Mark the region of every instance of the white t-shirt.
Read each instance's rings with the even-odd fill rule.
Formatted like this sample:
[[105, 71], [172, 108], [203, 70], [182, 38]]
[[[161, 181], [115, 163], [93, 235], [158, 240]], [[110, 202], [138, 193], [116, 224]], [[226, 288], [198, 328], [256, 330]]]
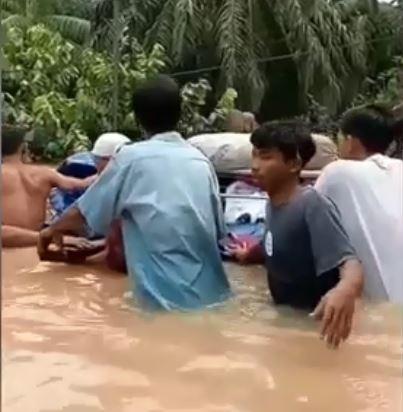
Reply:
[[339, 160], [327, 166], [316, 183], [317, 190], [331, 199], [337, 206], [341, 214], [343, 223], [357, 254], [363, 265], [365, 273], [364, 295], [375, 300], [388, 300], [399, 303], [403, 303], [403, 161], [396, 159], [392, 159], [380, 154], [376, 154], [363, 161]]

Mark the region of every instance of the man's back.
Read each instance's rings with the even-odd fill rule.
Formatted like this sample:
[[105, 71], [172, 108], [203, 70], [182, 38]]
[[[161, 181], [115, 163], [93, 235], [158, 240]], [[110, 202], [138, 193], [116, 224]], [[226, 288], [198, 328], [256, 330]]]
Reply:
[[369, 297], [377, 299], [388, 299], [398, 302], [403, 302], [403, 267], [401, 263], [403, 248], [403, 162], [380, 155], [374, 155], [364, 161], [337, 161], [326, 168], [317, 183], [317, 189], [335, 202], [342, 215], [343, 222], [354, 247], [363, 264], [366, 276], [365, 281], [365, 294]]
[[48, 169], [44, 167], [38, 166], [27, 165], [20, 163], [2, 163], [2, 223], [6, 225], [16, 226], [32, 230], [40, 230], [45, 219], [46, 209], [46, 200], [49, 194], [51, 188]]
[[[135, 278], [136, 292], [149, 304], [166, 309], [186, 309], [199, 308], [225, 300], [229, 294], [229, 286], [222, 266], [217, 241], [222, 232], [217, 183], [209, 162], [199, 151], [186, 142], [177, 133], [165, 133], [154, 137], [150, 141], [139, 143], [123, 148], [115, 160], [116, 173], [114, 187], [119, 187], [113, 207], [115, 217], [121, 217], [128, 270], [130, 275]], [[88, 193], [80, 202], [79, 206], [92, 228], [102, 230], [99, 226], [99, 217], [91, 215], [91, 188]], [[105, 190], [109, 190], [111, 183], [106, 181], [104, 186]], [[108, 176], [106, 172], [100, 181], [107, 180]]]

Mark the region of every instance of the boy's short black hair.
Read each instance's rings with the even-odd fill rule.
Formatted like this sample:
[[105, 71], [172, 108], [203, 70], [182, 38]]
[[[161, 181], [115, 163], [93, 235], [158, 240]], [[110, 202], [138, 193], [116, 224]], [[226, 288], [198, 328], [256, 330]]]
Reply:
[[27, 132], [24, 128], [7, 125], [3, 125], [1, 129], [1, 140], [2, 156], [10, 156], [16, 154], [24, 142], [24, 139]]
[[285, 160], [296, 160], [300, 159], [303, 167], [309, 162], [316, 152], [316, 147], [311, 135], [309, 127], [304, 122], [295, 120], [293, 121], [273, 121], [265, 123], [254, 132], [251, 137], [251, 143], [255, 148], [265, 150], [276, 149], [281, 152]]
[[395, 130], [393, 116], [383, 107], [376, 105], [367, 105], [367, 106], [348, 110], [343, 116], [341, 123], [341, 130], [345, 137], [349, 135], [359, 140], [366, 150], [373, 153], [385, 153], [391, 144], [395, 136]]
[[133, 96], [133, 109], [137, 119], [147, 132], [156, 133], [160, 133], [175, 130], [179, 121], [181, 114], [181, 105], [182, 101], [179, 87], [175, 80], [166, 75], [161, 75], [145, 82], [136, 89]]

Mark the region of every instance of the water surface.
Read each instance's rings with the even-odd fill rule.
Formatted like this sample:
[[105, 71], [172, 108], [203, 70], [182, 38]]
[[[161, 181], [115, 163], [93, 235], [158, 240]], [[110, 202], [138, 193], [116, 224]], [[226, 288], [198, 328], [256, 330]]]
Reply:
[[130, 302], [127, 279], [101, 268], [47, 263], [39, 263], [33, 250], [4, 250], [2, 254], [2, 381], [3, 412], [96, 412], [278, 412], [397, 412], [402, 410], [401, 315], [399, 308], [389, 305], [360, 307], [352, 337], [339, 351], [329, 350], [318, 337], [316, 324], [304, 315], [288, 310], [278, 310], [269, 305], [264, 272], [258, 267], [241, 268], [231, 264], [227, 266], [237, 298], [224, 309], [191, 315], [168, 314], [153, 316], [143, 313]]

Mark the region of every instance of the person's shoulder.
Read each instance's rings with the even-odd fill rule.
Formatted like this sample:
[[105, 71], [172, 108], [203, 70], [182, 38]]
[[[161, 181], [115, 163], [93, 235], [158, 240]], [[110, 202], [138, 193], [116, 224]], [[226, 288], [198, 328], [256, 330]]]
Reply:
[[301, 187], [298, 193], [297, 197], [298, 201], [309, 201], [313, 199], [316, 199], [321, 196], [316, 189], [312, 186], [308, 185], [309, 186], [305, 186]]
[[356, 173], [362, 166], [362, 162], [353, 160], [340, 159], [333, 162], [329, 164], [323, 169], [322, 174], [330, 176], [343, 176]]
[[56, 169], [45, 165], [27, 164], [22, 164], [16, 168], [15, 167], [15, 172], [22, 176], [33, 179], [38, 180], [47, 180], [53, 176], [57, 173]]
[[314, 212], [319, 209], [332, 207], [334, 206], [330, 199], [326, 196], [320, 193], [318, 190], [311, 186], [309, 186], [302, 189], [299, 199], [299, 201], [303, 203], [304, 209], [309, 212]]
[[325, 185], [328, 186], [344, 186], [347, 184], [351, 184], [356, 181], [360, 179], [361, 175], [366, 173], [367, 167], [362, 161], [350, 160], [346, 160], [342, 159], [331, 163], [325, 167], [322, 171], [317, 183], [321, 186]]
[[25, 175], [29, 175], [31, 182], [34, 182], [44, 190], [47, 191], [55, 185], [60, 176], [59, 172], [54, 168], [48, 166], [42, 165], [28, 165], [24, 173]]
[[27, 165], [25, 168], [24, 172], [27, 173], [31, 173], [36, 176], [45, 178], [52, 177], [58, 174], [56, 168], [51, 167], [44, 165]]
[[140, 158], [150, 150], [149, 140], [140, 141], [131, 143], [123, 146], [116, 152], [114, 156], [114, 160], [118, 163], [124, 164], [132, 161], [137, 158]]

